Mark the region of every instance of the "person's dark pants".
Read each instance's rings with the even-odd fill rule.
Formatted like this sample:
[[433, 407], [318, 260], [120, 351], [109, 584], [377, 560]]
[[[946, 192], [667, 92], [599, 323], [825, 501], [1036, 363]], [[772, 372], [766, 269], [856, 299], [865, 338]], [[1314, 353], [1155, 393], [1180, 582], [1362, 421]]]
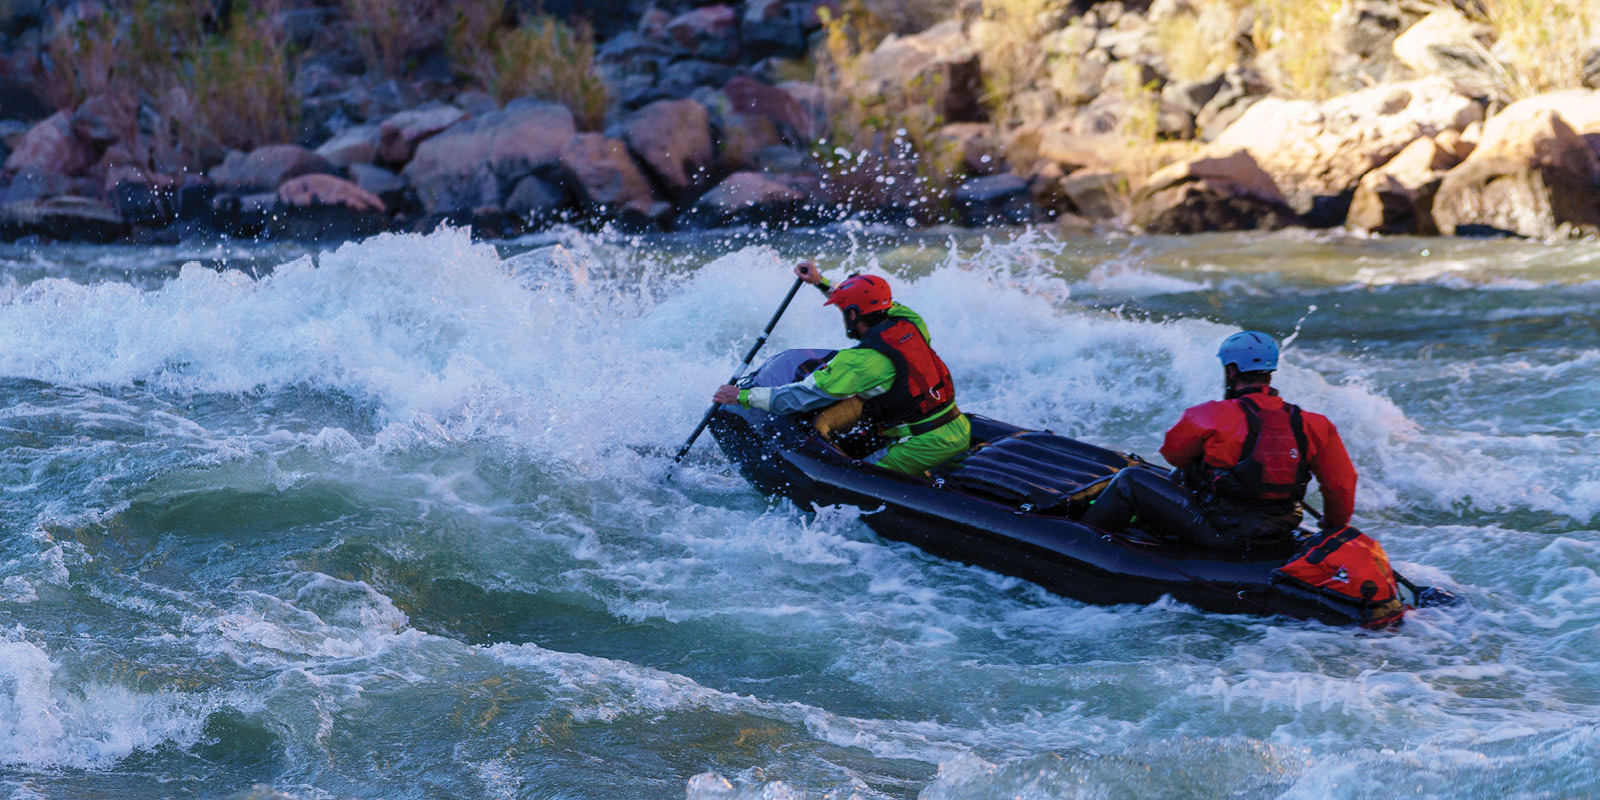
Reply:
[[1254, 544], [1264, 544], [1287, 537], [1299, 523], [1299, 513], [1277, 513], [1259, 517], [1225, 515], [1207, 511], [1192, 491], [1155, 471], [1143, 468], [1125, 468], [1117, 473], [1081, 518], [1082, 522], [1107, 531], [1117, 531], [1127, 527], [1136, 516], [1141, 527], [1152, 533], [1173, 535], [1200, 546], [1223, 551], [1242, 551]]

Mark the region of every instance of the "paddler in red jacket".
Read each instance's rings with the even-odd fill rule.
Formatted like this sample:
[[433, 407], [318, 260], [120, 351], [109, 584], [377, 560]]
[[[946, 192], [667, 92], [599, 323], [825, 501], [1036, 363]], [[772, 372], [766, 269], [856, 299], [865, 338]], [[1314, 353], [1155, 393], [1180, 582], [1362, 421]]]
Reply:
[[1301, 505], [1310, 477], [1316, 477], [1325, 502], [1321, 528], [1336, 531], [1347, 526], [1353, 511], [1357, 475], [1335, 426], [1324, 416], [1287, 404], [1269, 384], [1279, 356], [1278, 344], [1262, 332], [1246, 331], [1226, 338], [1217, 352], [1225, 373], [1226, 398], [1190, 407], [1166, 435], [1160, 453], [1184, 477], [1182, 486], [1147, 468], [1127, 468], [1118, 473], [1080, 520], [1108, 532], [1126, 528], [1135, 517], [1148, 530], [1176, 535], [1188, 541], [1217, 550], [1237, 551], [1287, 540], [1303, 518]]

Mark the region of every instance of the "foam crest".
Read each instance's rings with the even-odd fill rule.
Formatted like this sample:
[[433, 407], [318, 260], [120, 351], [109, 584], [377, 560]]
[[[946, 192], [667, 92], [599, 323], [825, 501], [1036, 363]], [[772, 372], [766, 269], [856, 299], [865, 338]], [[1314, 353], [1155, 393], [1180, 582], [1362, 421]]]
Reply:
[[25, 639], [25, 632], [18, 628], [0, 633], [0, 763], [36, 768], [65, 767], [101, 770], [134, 753], [169, 743], [188, 748], [200, 739], [205, 719], [214, 702], [204, 696], [142, 693], [118, 686], [95, 682], [75, 683], [43, 648]]

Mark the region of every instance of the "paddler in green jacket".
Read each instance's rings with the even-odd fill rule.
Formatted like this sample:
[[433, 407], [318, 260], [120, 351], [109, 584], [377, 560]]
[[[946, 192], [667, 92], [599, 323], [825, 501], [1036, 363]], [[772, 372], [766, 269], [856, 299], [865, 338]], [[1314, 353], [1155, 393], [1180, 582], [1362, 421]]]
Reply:
[[825, 293], [826, 303], [841, 309], [847, 335], [861, 344], [837, 353], [828, 363], [800, 381], [783, 386], [740, 389], [730, 384], [718, 388], [712, 401], [785, 414], [821, 409], [854, 397], [863, 402], [863, 417], [894, 443], [864, 459], [883, 468], [919, 476], [966, 451], [970, 445], [970, 423], [954, 404], [954, 388], [948, 370], [930, 346], [926, 325], [918, 314], [893, 300], [888, 282], [878, 276], [854, 275], [833, 288], [812, 262], [796, 265], [795, 275]]

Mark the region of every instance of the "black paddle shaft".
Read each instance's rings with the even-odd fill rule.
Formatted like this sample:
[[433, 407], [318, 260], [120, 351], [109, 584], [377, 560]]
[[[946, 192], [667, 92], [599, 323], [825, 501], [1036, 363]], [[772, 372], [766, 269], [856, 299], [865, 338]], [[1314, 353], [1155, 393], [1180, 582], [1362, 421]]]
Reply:
[[[745, 356], [740, 366], [727, 383], [734, 384], [740, 379], [766, 341], [800, 288], [804, 282], [802, 278], [797, 278], [779, 307]], [[677, 453], [673, 460], [674, 465], [681, 462], [700, 435], [708, 425], [720, 405], [714, 403], [707, 411], [697, 426]]]

